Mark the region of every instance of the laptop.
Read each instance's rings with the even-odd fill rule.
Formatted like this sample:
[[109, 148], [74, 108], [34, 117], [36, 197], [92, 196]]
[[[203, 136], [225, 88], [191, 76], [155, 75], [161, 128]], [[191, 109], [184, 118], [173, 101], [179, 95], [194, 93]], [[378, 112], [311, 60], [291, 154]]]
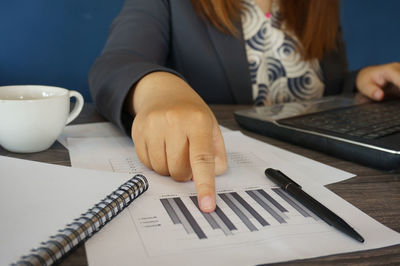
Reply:
[[375, 168], [389, 170], [400, 170], [400, 97], [396, 97], [379, 102], [373, 102], [360, 95], [356, 95], [356, 97], [332, 96], [310, 101], [279, 104], [263, 107], [254, 107], [250, 109], [236, 111], [234, 115], [236, 120], [243, 128], [268, 136], [324, 152], [343, 159], [363, 164]]

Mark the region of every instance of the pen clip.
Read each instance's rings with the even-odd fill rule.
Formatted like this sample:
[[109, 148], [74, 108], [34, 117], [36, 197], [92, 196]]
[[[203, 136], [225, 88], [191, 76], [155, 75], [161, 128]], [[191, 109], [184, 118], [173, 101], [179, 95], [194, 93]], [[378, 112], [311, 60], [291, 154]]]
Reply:
[[283, 175], [286, 180], [287, 178], [288, 182], [289, 182], [296, 186], [300, 188], [302, 188], [301, 186], [289, 177], [279, 170], [275, 170], [277, 173]]
[[301, 188], [302, 187], [290, 178], [280, 171], [276, 169], [271, 168], [267, 168], [265, 171], [266, 176], [267, 176], [278, 183], [281, 186], [285, 188], [286, 188], [290, 185], [293, 185], [299, 188]]

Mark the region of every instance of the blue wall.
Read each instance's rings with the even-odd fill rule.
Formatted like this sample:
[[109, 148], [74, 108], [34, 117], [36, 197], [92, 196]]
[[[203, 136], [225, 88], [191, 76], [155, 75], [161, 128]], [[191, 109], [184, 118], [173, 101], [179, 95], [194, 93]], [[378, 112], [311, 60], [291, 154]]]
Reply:
[[103, 48], [112, 19], [117, 15], [124, 0], [0, 0], [0, 85], [19, 84], [42, 84], [59, 86], [80, 91], [84, 96], [86, 101], [91, 100], [88, 88], [87, 76], [90, 66]]
[[[87, 77], [88, 71], [94, 60], [101, 51], [105, 42], [109, 26], [112, 20], [118, 13], [124, 0], [0, 0], [0, 85], [19, 84], [43, 84], [59, 86], [80, 91], [87, 101], [92, 101], [88, 90]], [[343, 0], [342, 5], [342, 12], [341, 17], [344, 36], [346, 41], [350, 68], [355, 69], [366, 65], [400, 61], [400, 21], [399, 17], [400, 1], [396, 0]]]
[[350, 69], [355, 69], [374, 64], [381, 64], [396, 61], [400, 61], [400, 0], [343, 0], [342, 4], [341, 21], [343, 29], [344, 38], [347, 44], [347, 53]]

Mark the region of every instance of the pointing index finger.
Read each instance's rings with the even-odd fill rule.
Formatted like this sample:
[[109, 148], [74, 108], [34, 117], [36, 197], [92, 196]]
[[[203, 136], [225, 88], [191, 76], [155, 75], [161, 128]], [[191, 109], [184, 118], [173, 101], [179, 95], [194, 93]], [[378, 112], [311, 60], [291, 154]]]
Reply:
[[196, 188], [200, 209], [205, 212], [213, 212], [216, 206], [215, 199], [215, 159], [213, 143], [212, 127], [208, 128], [204, 128], [200, 130], [196, 130], [189, 135], [189, 152], [191, 169], [192, 169], [193, 178]]

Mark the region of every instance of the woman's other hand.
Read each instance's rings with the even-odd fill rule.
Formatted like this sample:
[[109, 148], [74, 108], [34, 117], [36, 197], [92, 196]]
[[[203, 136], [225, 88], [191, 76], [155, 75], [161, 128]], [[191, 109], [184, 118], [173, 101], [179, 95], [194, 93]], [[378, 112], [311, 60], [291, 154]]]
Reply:
[[164, 72], [155, 72], [142, 77], [129, 97], [132, 102], [131, 111], [136, 115], [132, 127], [132, 136], [139, 159], [149, 168], [162, 175], [170, 175], [175, 181], [187, 181], [193, 179], [198, 196], [198, 201], [202, 211], [209, 212], [215, 210], [215, 176], [223, 173], [227, 169], [226, 153], [222, 135], [215, 117], [210, 109], [201, 98], [188, 84], [178, 77], [172, 74]]
[[383, 99], [386, 93], [384, 88], [388, 83], [392, 83], [396, 87], [398, 93], [400, 93], [400, 63], [395, 63], [385, 64], [383, 65], [371, 66], [361, 69], [357, 76], [356, 81], [356, 85], [358, 89], [361, 93], [374, 100], [379, 101]]

